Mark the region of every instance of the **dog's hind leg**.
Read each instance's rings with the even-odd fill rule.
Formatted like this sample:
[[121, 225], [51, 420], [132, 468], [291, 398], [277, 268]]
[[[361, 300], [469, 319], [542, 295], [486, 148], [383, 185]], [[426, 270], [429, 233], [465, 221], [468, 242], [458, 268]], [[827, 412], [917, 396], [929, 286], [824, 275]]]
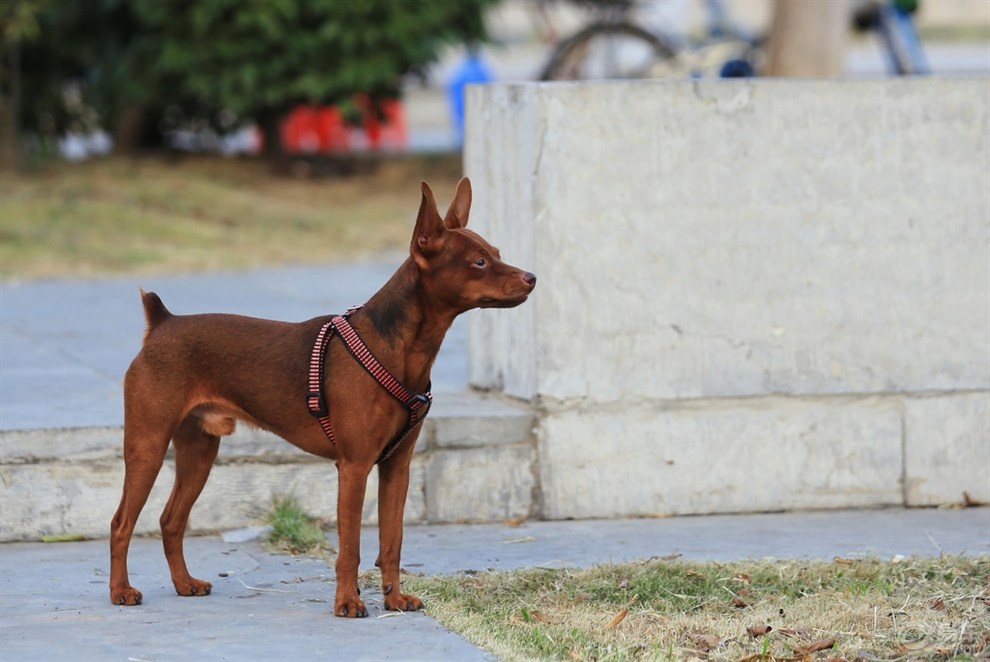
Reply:
[[221, 434], [228, 434], [233, 431], [234, 423], [233, 419], [205, 420], [194, 414], [189, 414], [181, 423], [173, 438], [176, 475], [172, 492], [160, 519], [164, 551], [176, 591], [181, 596], [209, 595], [213, 584], [192, 577], [188, 571], [184, 558], [183, 543], [189, 515], [208, 478], [218, 452]]
[[125, 412], [124, 443], [125, 476], [120, 504], [112, 520], [110, 530], [110, 573], [109, 588], [111, 601], [118, 605], [137, 605], [142, 603], [142, 594], [130, 585], [127, 567], [127, 557], [130, 541], [139, 516], [148, 498], [164, 460], [174, 425], [168, 423], [168, 417], [164, 415], [155, 419]]

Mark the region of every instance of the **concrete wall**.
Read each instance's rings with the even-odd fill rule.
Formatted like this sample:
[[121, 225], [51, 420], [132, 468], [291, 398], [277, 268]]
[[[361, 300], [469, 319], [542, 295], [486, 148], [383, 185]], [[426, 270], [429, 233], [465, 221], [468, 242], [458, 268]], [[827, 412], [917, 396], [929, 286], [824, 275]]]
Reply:
[[[529, 517], [536, 512], [533, 500], [535, 451], [532, 433], [535, 418], [527, 408], [476, 395], [440, 394], [419, 438], [411, 472], [405, 519], [408, 523], [490, 521]], [[124, 474], [121, 427], [48, 430], [0, 431], [0, 542], [40, 539], [43, 535], [72, 534], [98, 539], [108, 535], [110, 520], [119, 502]], [[237, 529], [262, 522], [271, 505], [271, 496], [293, 494], [308, 513], [335, 523], [337, 502], [337, 474], [332, 462], [302, 452], [273, 435], [241, 424], [233, 437], [225, 438], [211, 476], [190, 517], [191, 532]], [[158, 520], [175, 480], [171, 451], [136, 527], [138, 534], [158, 533]], [[363, 521], [368, 524], [377, 523], [377, 472], [373, 470], [367, 487]]]
[[471, 225], [540, 277], [536, 297], [519, 309], [474, 315], [470, 331], [472, 383], [537, 402], [542, 411], [537, 437], [543, 515], [559, 517], [722, 512], [894, 504], [927, 505], [961, 500], [963, 489], [979, 500], [990, 500], [990, 82], [986, 79], [719, 81], [486, 86], [469, 90], [465, 166], [477, 189]]

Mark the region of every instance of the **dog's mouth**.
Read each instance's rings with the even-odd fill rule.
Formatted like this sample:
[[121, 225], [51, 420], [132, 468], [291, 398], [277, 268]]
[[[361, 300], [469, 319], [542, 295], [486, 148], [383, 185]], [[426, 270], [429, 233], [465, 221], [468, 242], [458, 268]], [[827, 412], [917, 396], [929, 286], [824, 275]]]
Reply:
[[515, 297], [504, 299], [499, 299], [488, 297], [482, 299], [479, 304], [479, 307], [488, 308], [509, 308], [518, 306], [525, 302], [528, 298], [530, 294], [523, 294]]

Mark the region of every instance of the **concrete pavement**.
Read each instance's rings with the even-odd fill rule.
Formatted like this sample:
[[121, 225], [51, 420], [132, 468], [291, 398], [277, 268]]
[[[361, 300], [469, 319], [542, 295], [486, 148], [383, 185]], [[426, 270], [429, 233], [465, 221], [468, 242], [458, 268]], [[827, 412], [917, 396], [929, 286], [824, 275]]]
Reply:
[[[0, 658], [5, 661], [26, 659], [133, 660], [355, 659], [360, 660], [489, 660], [491, 655], [438, 626], [427, 614], [383, 614], [378, 586], [363, 589], [371, 616], [359, 621], [331, 617], [333, 574], [326, 562], [267, 553], [258, 542], [226, 542], [220, 537], [192, 537], [187, 542], [187, 559], [194, 574], [213, 582], [215, 591], [208, 597], [182, 598], [173, 593], [159, 540], [137, 538], [131, 546], [130, 563], [132, 582], [144, 592], [145, 603], [138, 607], [114, 607], [107, 598], [107, 541], [67, 543], [11, 543], [0, 546]], [[531, 567], [580, 567], [681, 553], [684, 560], [732, 560], [750, 558], [830, 559], [835, 557], [960, 554], [990, 554], [990, 509], [973, 508], [962, 510], [877, 510], [600, 521], [529, 522], [517, 527], [502, 525], [415, 526], [406, 528], [403, 568], [426, 574], [454, 574], [461, 571]], [[365, 529], [362, 541], [362, 569], [371, 569], [378, 541], [374, 529]]]
[[[18, 430], [122, 425], [122, 376], [140, 347], [145, 322], [138, 293], [140, 288], [159, 293], [168, 308], [176, 313], [225, 312], [299, 322], [319, 315], [343, 311], [366, 300], [388, 279], [404, 258], [397, 254], [330, 266], [286, 267], [238, 272], [176, 276], [137, 276], [100, 279], [4, 283], [0, 289], [0, 430]], [[461, 391], [467, 383], [466, 330], [463, 318], [451, 329], [433, 370], [434, 392]]]

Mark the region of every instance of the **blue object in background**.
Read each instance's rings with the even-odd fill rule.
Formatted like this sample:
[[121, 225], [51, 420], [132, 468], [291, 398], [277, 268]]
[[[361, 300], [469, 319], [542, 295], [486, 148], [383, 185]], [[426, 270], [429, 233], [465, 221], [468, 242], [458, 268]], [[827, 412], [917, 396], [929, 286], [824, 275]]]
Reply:
[[454, 122], [455, 138], [458, 147], [464, 144], [464, 87], [469, 84], [490, 82], [493, 78], [489, 69], [477, 51], [470, 51], [454, 70], [447, 84], [446, 90], [448, 102]]

